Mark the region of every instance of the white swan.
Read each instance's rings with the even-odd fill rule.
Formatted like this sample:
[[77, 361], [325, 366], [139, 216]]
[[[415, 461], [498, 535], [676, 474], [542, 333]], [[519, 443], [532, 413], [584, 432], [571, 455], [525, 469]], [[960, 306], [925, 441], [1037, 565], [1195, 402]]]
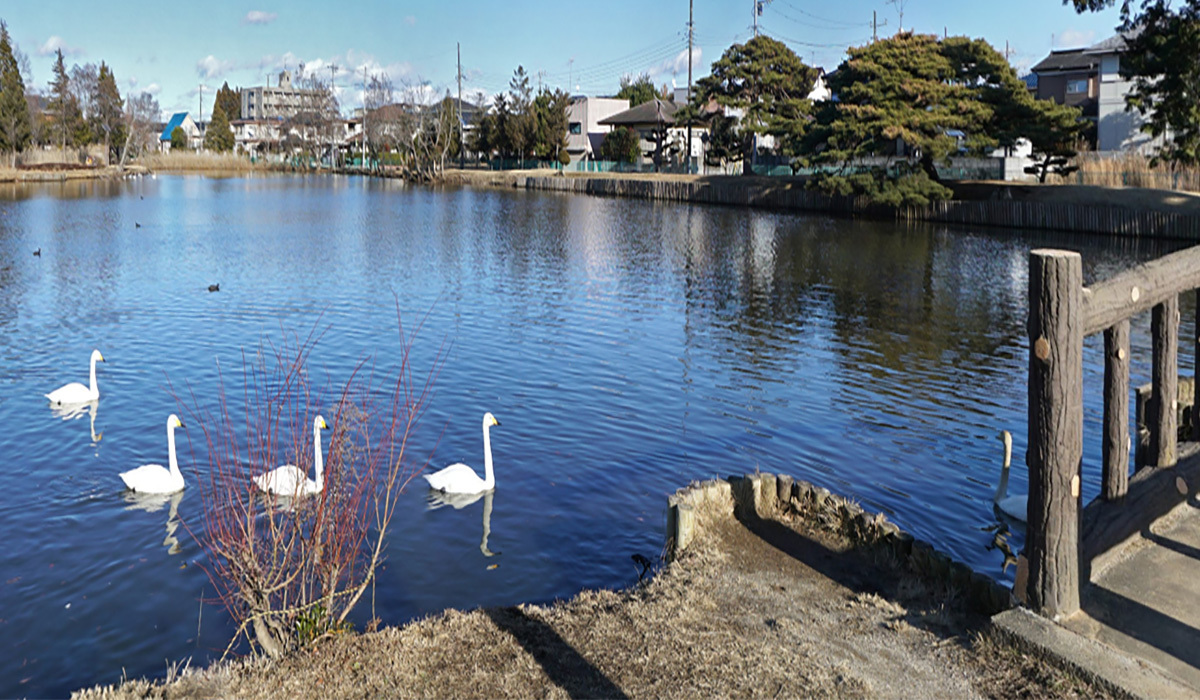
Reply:
[[96, 361], [105, 361], [99, 350], [93, 350], [90, 357], [90, 382], [89, 387], [77, 382], [69, 383], [45, 395], [51, 403], [58, 406], [84, 403], [97, 400], [99, 395], [96, 379]]
[[322, 444], [320, 430], [329, 428], [323, 417], [319, 415], [314, 418], [313, 428], [315, 455], [315, 480], [308, 479], [306, 471], [294, 465], [284, 465], [252, 479], [260, 490], [279, 496], [313, 495], [323, 490], [323, 466]]
[[489, 429], [493, 425], [499, 425], [499, 421], [489, 412], [484, 414], [482, 423], [483, 429], [485, 478], [480, 479], [471, 467], [461, 463], [451, 465], [424, 477], [432, 489], [448, 493], [466, 494], [487, 491], [495, 487]]
[[136, 492], [156, 494], [170, 494], [184, 489], [185, 483], [177, 462], [174, 430], [178, 427], [185, 427], [177, 415], [171, 414], [167, 421], [169, 469], [157, 464], [148, 464], [120, 474], [127, 488]]
[[995, 507], [1002, 513], [1012, 519], [1023, 523], [1027, 521], [1027, 503], [1028, 497], [1024, 495], [1008, 495], [1008, 484], [1010, 471], [1012, 442], [1011, 434], [1006, 430], [1002, 430], [998, 436], [1004, 444], [1004, 459], [1000, 481], [994, 499]]

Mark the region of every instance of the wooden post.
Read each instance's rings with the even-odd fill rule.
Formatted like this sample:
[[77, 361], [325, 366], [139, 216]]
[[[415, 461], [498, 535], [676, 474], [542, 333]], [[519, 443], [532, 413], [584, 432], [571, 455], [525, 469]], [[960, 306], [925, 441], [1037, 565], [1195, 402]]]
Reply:
[[1177, 458], [1177, 446], [1178, 370], [1177, 366], [1179, 305], [1178, 296], [1175, 294], [1153, 308], [1151, 321], [1152, 343], [1152, 372], [1153, 384], [1150, 421], [1151, 441], [1151, 457], [1157, 467], [1167, 467], [1175, 465]]
[[1082, 348], [1084, 319], [1082, 313], [1082, 260], [1077, 252], [1040, 249], [1031, 251], [1029, 265], [1029, 306], [1028, 331], [1030, 340], [1028, 454], [1030, 477], [1027, 541], [1030, 564], [1027, 598], [1033, 609], [1051, 618], [1067, 617], [1079, 610], [1079, 580], [1080, 468], [1082, 450]]
[[1115, 500], [1123, 497], [1128, 489], [1129, 463], [1129, 369], [1130, 347], [1130, 321], [1126, 319], [1118, 322], [1105, 331], [1104, 418], [1103, 471], [1102, 497], [1106, 500]]

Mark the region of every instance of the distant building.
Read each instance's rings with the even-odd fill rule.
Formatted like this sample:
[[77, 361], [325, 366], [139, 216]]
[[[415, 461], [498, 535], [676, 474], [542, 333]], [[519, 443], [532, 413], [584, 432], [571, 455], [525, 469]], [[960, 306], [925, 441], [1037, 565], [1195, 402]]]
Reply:
[[174, 113], [161, 132], [159, 143], [159, 151], [166, 152], [171, 149], [171, 136], [175, 128], [182, 128], [188, 139], [188, 147], [192, 149], [199, 149], [202, 144], [202, 133], [199, 127], [187, 112]]
[[568, 117], [567, 150], [572, 162], [599, 159], [599, 150], [603, 139], [610, 129], [601, 127], [601, 120], [629, 109], [629, 101], [625, 99], [576, 96], [571, 98], [567, 111]]
[[298, 112], [315, 110], [320, 107], [320, 95], [319, 91], [293, 88], [291, 71], [285, 70], [279, 74], [278, 84], [274, 87], [264, 86], [241, 89], [241, 117], [246, 120], [285, 119], [295, 116]]
[[[598, 125], [613, 128], [632, 128], [638, 133], [642, 143], [642, 150], [656, 166], [669, 166], [685, 161], [687, 130], [685, 125], [677, 125], [674, 116], [681, 106], [674, 102], [656, 98], [598, 121]], [[693, 161], [703, 155], [693, 146]], [[693, 128], [693, 140], [697, 138], [697, 132]]]
[[1058, 103], [1079, 107], [1085, 118], [1094, 125], [1091, 137], [1097, 150], [1102, 152], [1135, 151], [1150, 153], [1161, 144], [1161, 139], [1154, 140], [1140, 130], [1146, 119], [1136, 112], [1126, 111], [1125, 99], [1133, 83], [1120, 75], [1120, 59], [1126, 48], [1125, 38], [1119, 34], [1087, 47], [1055, 51], [1033, 67], [1035, 94], [1042, 99], [1051, 99]]
[[1099, 75], [1100, 59], [1085, 48], [1062, 50], [1054, 50], [1040, 62], [1033, 66], [1032, 71], [1036, 78], [1036, 97], [1081, 109], [1083, 118], [1090, 124], [1086, 137], [1095, 144], [1099, 102]]

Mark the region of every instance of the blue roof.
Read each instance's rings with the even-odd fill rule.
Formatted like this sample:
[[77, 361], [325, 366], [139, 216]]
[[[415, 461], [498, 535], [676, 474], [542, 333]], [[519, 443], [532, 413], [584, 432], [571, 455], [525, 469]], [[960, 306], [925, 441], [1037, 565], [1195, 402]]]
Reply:
[[160, 141], [170, 141], [172, 132], [175, 128], [180, 126], [188, 115], [187, 111], [173, 114], [171, 118], [167, 123], [160, 137]]

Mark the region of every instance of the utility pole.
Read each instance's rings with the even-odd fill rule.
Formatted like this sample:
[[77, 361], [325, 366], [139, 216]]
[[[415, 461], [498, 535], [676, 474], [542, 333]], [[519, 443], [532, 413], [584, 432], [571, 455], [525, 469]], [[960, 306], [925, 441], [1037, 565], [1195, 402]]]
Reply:
[[873, 10], [872, 15], [872, 43], [877, 42], [877, 11]]
[[199, 111], [198, 120], [198, 127], [203, 125], [202, 93], [203, 89], [203, 82], [198, 87], [198, 99], [199, 103], [198, 107]]
[[568, 61], [569, 67], [568, 92], [569, 94], [574, 90], [573, 85], [573, 64], [574, 58], [570, 58]]
[[462, 81], [461, 58], [461, 43], [456, 41], [457, 67], [458, 105], [458, 115], [460, 142], [459, 144], [460, 158], [460, 170], [464, 169], [465, 165], [465, 143], [464, 124], [462, 110]]
[[[689, 0], [688, 43], [688, 76], [687, 103], [690, 107], [692, 96], [693, 60], [693, 49], [694, 27], [693, 10], [694, 0]], [[686, 159], [688, 173], [690, 174], [691, 170], [692, 152], [692, 119], [688, 120], [687, 136]]]

